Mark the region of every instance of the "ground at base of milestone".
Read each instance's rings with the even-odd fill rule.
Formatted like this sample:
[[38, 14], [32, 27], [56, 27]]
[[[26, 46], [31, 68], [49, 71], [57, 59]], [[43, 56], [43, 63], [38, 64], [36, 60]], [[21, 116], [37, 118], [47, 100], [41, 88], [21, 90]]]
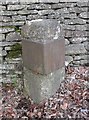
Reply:
[[55, 94], [48, 99], [38, 104], [36, 104], [32, 101], [30, 97], [25, 97], [21, 91], [20, 93], [18, 88], [13, 86], [13, 84], [9, 83], [4, 83], [1, 85], [0, 86], [0, 91], [2, 94], [2, 99], [0, 99], [0, 118], [2, 118], [2, 120], [6, 120], [9, 118], [11, 118], [11, 120], [14, 118], [22, 119], [23, 118], [29, 119], [34, 118], [36, 119], [41, 118], [39, 119], [45, 118], [49, 119], [54, 118], [65, 118], [65, 119], [66, 120], [66, 118], [81, 118], [79, 119], [89, 120], [89, 81], [89, 77], [88, 73], [89, 71], [89, 67], [82, 67], [84, 66], [76, 67], [72, 67], [68, 66], [67, 68], [66, 66], [66, 76], [64, 81], [63, 81], [59, 87], [59, 88]]

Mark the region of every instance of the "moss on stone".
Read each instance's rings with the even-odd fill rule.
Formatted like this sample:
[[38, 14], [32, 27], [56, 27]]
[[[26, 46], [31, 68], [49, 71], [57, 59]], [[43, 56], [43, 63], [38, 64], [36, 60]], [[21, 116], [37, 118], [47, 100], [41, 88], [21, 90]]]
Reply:
[[11, 58], [15, 58], [19, 57], [22, 53], [22, 48], [21, 44], [17, 43], [15, 43], [15, 44], [11, 46], [11, 50], [8, 52], [7, 57], [11, 59]]
[[19, 33], [21, 33], [21, 29], [19, 27], [15, 27], [15, 31]]

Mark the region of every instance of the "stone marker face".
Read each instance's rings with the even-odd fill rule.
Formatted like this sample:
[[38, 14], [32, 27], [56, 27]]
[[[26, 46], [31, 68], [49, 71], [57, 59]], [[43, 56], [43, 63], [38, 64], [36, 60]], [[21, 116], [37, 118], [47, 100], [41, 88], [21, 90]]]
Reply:
[[38, 103], [42, 101], [43, 100], [47, 99], [51, 96], [55, 94], [55, 92], [59, 89], [60, 83], [64, 80], [65, 72], [65, 68], [63, 67], [59, 69], [54, 72], [47, 75], [34, 74], [31, 70], [28, 70], [25, 66], [24, 71], [24, 87], [26, 92], [24, 93], [26, 93], [32, 98], [34, 102]]
[[60, 26], [60, 22], [59, 22], [56, 20], [51, 20], [47, 19], [43, 20], [41, 19], [39, 20], [34, 20], [30, 22], [27, 22], [27, 25], [24, 26], [22, 30], [22, 35], [23, 33], [24, 39], [22, 41], [23, 58], [24, 66], [30, 70], [31, 70], [37, 74], [48, 74], [55, 71], [64, 66], [64, 61], [65, 43], [64, 38], [62, 36], [62, 31]]
[[38, 103], [43, 100], [49, 98], [52, 94], [53, 96], [59, 87], [60, 83], [60, 82], [64, 80], [65, 74], [64, 61], [65, 63], [65, 41], [62, 35], [62, 33], [63, 33], [61, 29], [60, 22], [56, 20], [51, 19], [47, 19], [41, 20], [43, 19], [37, 19], [39, 20], [28, 21], [26, 25], [24, 27], [23, 25], [22, 32], [23, 37], [22, 44], [23, 59], [24, 67], [24, 88], [27, 94], [28, 95], [32, 98], [34, 102]]
[[[61, 33], [62, 34], [60, 25], [60, 21], [59, 21], [52, 19], [36, 19], [38, 20], [27, 21], [27, 23], [22, 29], [22, 33], [23, 37], [27, 38], [29, 41], [34, 41], [32, 42], [40, 43], [44, 44], [54, 40], [58, 40], [62, 35], [59, 34]], [[29, 38], [31, 39], [28, 39]]]

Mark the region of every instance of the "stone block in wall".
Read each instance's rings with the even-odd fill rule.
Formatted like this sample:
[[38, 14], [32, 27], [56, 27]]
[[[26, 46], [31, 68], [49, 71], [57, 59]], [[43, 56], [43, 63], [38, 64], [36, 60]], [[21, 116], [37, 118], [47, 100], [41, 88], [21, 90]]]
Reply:
[[78, 56], [74, 56], [74, 60], [77, 60], [75, 61], [80, 60], [87, 60], [89, 57], [89, 55], [80, 55]]
[[11, 50], [11, 47], [9, 46], [5, 47], [4, 49], [7, 51]]
[[54, 10], [40, 10], [42, 11], [38, 11], [39, 16], [40, 15], [44, 15], [43, 16], [45, 15], [54, 14]]
[[[50, 14], [44, 17], [48, 18], [46, 19], [59, 19], [59, 15], [55, 15], [55, 13], [51, 14]], [[61, 20], [60, 19], [60, 21], [61, 21]]]
[[5, 16], [0, 16], [0, 22], [9, 22], [13, 20], [9, 17]]
[[21, 37], [20, 33], [16, 32], [10, 32], [12, 33], [8, 33], [6, 37], [6, 41], [12, 41], [10, 42], [15, 41], [21, 41]]
[[31, 20], [38, 19], [41, 17], [38, 15], [28, 15], [27, 18], [27, 20]]
[[60, 1], [58, 0], [27, 0], [23, 1], [25, 0], [20, 0], [20, 2], [25, 3], [25, 2], [28, 3], [58, 3]]
[[4, 34], [0, 34], [0, 42], [4, 40], [5, 40], [5, 35]]
[[6, 74], [7, 81], [8, 79], [10, 83], [11, 82], [10, 78], [17, 78], [19, 81], [19, 79], [16, 74], [14, 74], [8, 73], [10, 74]]
[[65, 7], [70, 8], [74, 8], [76, 6], [76, 2], [64, 2], [66, 3], [61, 3], [65, 5]]
[[15, 21], [25, 21], [26, 20], [26, 16], [23, 16], [20, 15], [16, 16], [12, 16], [12, 20]]
[[27, 6], [27, 10], [35, 10], [33, 9], [40, 10], [44, 10], [51, 9], [51, 5], [49, 4], [45, 4], [39, 3], [41, 4], [31, 4]]
[[84, 12], [80, 13], [79, 17], [85, 19], [89, 19], [89, 12]]
[[0, 69], [3, 70], [10, 70], [14, 69], [14, 65], [12, 64], [0, 64]]
[[13, 4], [18, 4], [19, 2], [19, 0], [0, 0], [0, 4], [2, 5]]
[[89, 23], [89, 19], [86, 20], [88, 26]]
[[8, 5], [7, 8], [7, 10], [16, 10], [14, 11], [19, 10], [23, 10], [21, 9], [25, 8], [25, 5]]
[[4, 50], [3, 49], [2, 45], [1, 47], [2, 43], [1, 42], [0, 47], [0, 57], [6, 56], [7, 52]]
[[13, 75], [9, 73], [10, 74], [9, 76], [7, 72], [6, 76], [5, 76], [1, 78], [3, 84], [4, 83], [13, 83], [12, 79], [14, 78], [18, 79], [19, 78], [15, 75]]
[[10, 64], [16, 64], [20, 62], [21, 60], [22, 62], [22, 58], [20, 57], [18, 58], [11, 58], [13, 59], [5, 58], [5, 60]]
[[85, 60], [73, 61], [73, 64], [78, 65], [88, 65], [89, 64], [89, 60], [87, 59]]
[[68, 10], [70, 14], [73, 13], [75, 13], [76, 12], [75, 7], [69, 7]]
[[17, 26], [21, 26], [24, 25], [24, 21], [16, 21], [18, 22], [12, 21], [14, 22], [4, 22], [6, 23], [0, 22], [0, 26], [4, 27], [11, 26], [15, 26], [13, 27]]
[[[69, 13], [71, 14], [71, 13], [77, 13], [80, 14], [81, 12], [87, 12], [88, 11], [88, 7], [79, 7], [75, 5], [74, 7], [72, 7], [71, 6], [68, 8]], [[76, 7], [75, 7], [76, 6]]]
[[[56, 12], [60, 14], [64, 15], [68, 17], [70, 17], [70, 16], [69, 12], [67, 8], [62, 8], [55, 11]], [[64, 16], [63, 15], [63, 17], [64, 17]]]
[[65, 56], [65, 65], [67, 66], [73, 61], [73, 57], [71, 56]]
[[76, 44], [87, 41], [87, 37], [77, 37], [69, 39], [70, 41], [70, 42], [75, 44], [76, 42]]
[[63, 23], [69, 25], [77, 25], [75, 24], [80, 25], [86, 24], [86, 20], [78, 18], [74, 18], [76, 19], [64, 19]]
[[88, 0], [60, 0], [60, 2], [88, 2]]
[[69, 43], [70, 43], [68, 39], [65, 39], [65, 45], [69, 45]]
[[6, 6], [4, 6], [0, 5], [0, 11], [5, 10], [6, 10]]
[[73, 30], [71, 31], [76, 30], [76, 26], [74, 25], [70, 25], [62, 24], [62, 28], [65, 30]]
[[53, 6], [50, 8], [57, 10], [55, 9], [66, 8], [72, 8], [73, 9], [76, 5], [76, 3], [72, 2], [73, 3], [67, 2], [63, 3], [62, 1], [62, 3], [60, 2], [58, 3], [50, 5]]
[[50, 15], [46, 15], [42, 16], [38, 14], [36, 15], [28, 15], [27, 20], [31, 20], [40, 19], [48, 19], [48, 16]]
[[84, 46], [87, 51], [89, 51], [89, 41], [85, 42], [84, 41]]
[[0, 14], [3, 16], [10, 16], [17, 15], [17, 11], [8, 11], [7, 10], [0, 12]]
[[8, 55], [6, 54], [8, 53], [4, 50], [0, 50], [0, 57]]
[[82, 7], [89, 7], [89, 2], [88, 4], [89, 0], [85, 0], [82, 2], [77, 2], [77, 6]]
[[84, 46], [84, 44], [72, 44], [67, 46], [66, 47], [66, 55], [71, 55], [82, 54], [86, 54], [87, 52]]
[[3, 49], [0, 45], [0, 51], [1, 53]]
[[66, 19], [73, 19], [77, 18], [76, 13], [66, 14], [61, 13], [62, 16]]
[[57, 9], [64, 8], [65, 6], [65, 4], [59, 3], [55, 4], [53, 4], [52, 3], [51, 8], [56, 10]]
[[86, 24], [84, 25], [76, 25], [75, 27], [76, 29], [75, 30], [81, 31], [88, 30], [88, 25]]
[[85, 59], [87, 60], [80, 60], [81, 65], [89, 65], [89, 59]]
[[64, 32], [64, 36], [67, 38], [80, 37], [89, 37], [89, 32], [87, 31], [80, 31], [76, 30], [76, 31], [69, 30], [65, 30]]
[[23, 21], [19, 21], [11, 23], [12, 26], [23, 26], [25, 22]]
[[68, 9], [64, 7], [65, 8], [61, 8], [60, 10], [62, 14], [69, 14], [69, 13]]
[[17, 42], [10, 42], [2, 41], [4, 42], [0, 42], [0, 46], [2, 47], [11, 46]]
[[86, 13], [88, 12], [88, 7], [75, 7], [76, 13], [80, 13], [79, 14], [83, 12], [87, 12]]
[[73, 61], [73, 65], [79, 66], [81, 64], [80, 61], [81, 60], [77, 61]]
[[4, 27], [0, 28], [0, 34], [2, 34], [15, 31], [15, 29], [13, 28], [7, 27]]
[[3, 61], [3, 57], [1, 56], [0, 56], [0, 63], [1, 65]]
[[[0, 70], [0, 77], [2, 75], [3, 77], [3, 73], [5, 75], [5, 74], [9, 74], [9, 70]], [[6, 77], [7, 76], [5, 76], [5, 77]]]
[[32, 14], [30, 15], [36, 14], [39, 12], [36, 10], [24, 10], [16, 12], [19, 14], [17, 15], [29, 15]]

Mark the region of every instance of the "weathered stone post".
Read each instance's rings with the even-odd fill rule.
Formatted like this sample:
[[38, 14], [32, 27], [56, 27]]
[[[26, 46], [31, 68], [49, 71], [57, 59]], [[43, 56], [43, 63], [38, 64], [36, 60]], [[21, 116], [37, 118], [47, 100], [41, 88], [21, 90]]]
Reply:
[[61, 81], [64, 79], [65, 73], [64, 63], [65, 59], [65, 43], [62, 33], [63, 35], [63, 33], [60, 26], [60, 22], [54, 19], [40, 19], [36, 20], [28, 21], [26, 25], [22, 27], [22, 34], [24, 38], [22, 41], [23, 58], [24, 68], [24, 83], [25, 91], [26, 91], [28, 95], [30, 95], [34, 102], [38, 103], [44, 99], [45, 99], [49, 97], [55, 93], [59, 87]]

